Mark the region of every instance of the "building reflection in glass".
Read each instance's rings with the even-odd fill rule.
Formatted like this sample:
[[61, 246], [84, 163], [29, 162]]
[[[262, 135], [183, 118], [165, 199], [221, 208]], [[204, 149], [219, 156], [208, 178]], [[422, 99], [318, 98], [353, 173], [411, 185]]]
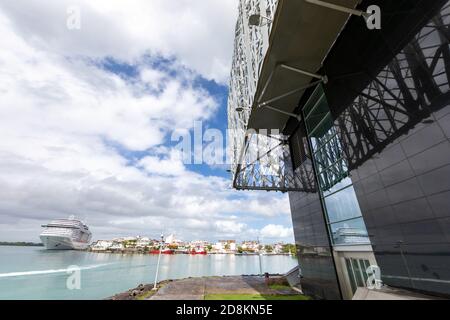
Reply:
[[332, 239], [334, 245], [370, 244], [366, 227], [363, 220], [358, 200], [348, 173], [347, 161], [340, 141], [339, 136], [322, 87], [318, 86], [304, 108], [305, 122], [313, 153], [313, 158], [315, 162], [315, 169], [319, 182], [321, 195], [325, 211], [327, 215], [327, 221]]

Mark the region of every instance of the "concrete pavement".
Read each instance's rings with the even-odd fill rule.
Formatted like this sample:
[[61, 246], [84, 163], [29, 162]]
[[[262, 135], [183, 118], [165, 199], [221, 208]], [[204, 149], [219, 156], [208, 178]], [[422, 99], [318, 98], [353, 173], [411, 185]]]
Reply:
[[229, 276], [225, 277], [211, 277], [191, 278], [173, 281], [168, 283], [161, 288], [152, 296], [147, 299], [150, 300], [204, 300], [205, 295], [212, 294], [266, 294], [270, 295], [277, 294], [299, 294], [295, 291], [290, 289], [272, 289], [267, 286], [263, 277], [255, 276]]

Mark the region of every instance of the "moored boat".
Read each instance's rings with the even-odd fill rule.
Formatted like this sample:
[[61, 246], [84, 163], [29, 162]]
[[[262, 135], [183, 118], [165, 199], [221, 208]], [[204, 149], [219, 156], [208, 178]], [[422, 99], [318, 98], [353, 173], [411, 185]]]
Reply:
[[[174, 250], [168, 248], [164, 248], [161, 250], [161, 254], [173, 254], [175, 253]], [[154, 249], [149, 251], [149, 254], [159, 254], [160, 252], [160, 250], [158, 249]]]
[[196, 255], [196, 254], [201, 255], [206, 255], [207, 253], [205, 249], [203, 248], [195, 248], [189, 253]]

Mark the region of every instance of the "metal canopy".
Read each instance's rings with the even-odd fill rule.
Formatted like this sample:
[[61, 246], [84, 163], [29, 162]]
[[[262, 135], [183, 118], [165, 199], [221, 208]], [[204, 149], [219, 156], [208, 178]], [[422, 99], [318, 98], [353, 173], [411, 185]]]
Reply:
[[[349, 17], [349, 14], [315, 5], [302, 0], [279, 0], [269, 39], [269, 46], [261, 70], [248, 123], [247, 128], [256, 130], [265, 129], [283, 129], [290, 115], [296, 107], [304, 91], [298, 89], [306, 86], [312, 81], [317, 81], [316, 77], [295, 70], [302, 70], [315, 75], [321, 67], [321, 64]], [[326, 0], [329, 2], [350, 8], [354, 8], [361, 1], [355, 0]], [[269, 108], [259, 105], [264, 102], [279, 96], [283, 97], [271, 103]], [[273, 109], [279, 109], [285, 113], [279, 112]]]
[[[301, 120], [294, 112], [305, 90], [312, 85], [328, 82], [325, 74], [318, 74], [324, 60], [351, 14], [309, 3], [305, 0], [240, 0], [238, 20], [236, 26], [236, 32], [228, 102], [228, 117], [230, 136], [231, 172], [233, 176], [233, 187], [239, 190], [296, 191], [313, 192], [315, 188], [313, 172], [310, 167], [293, 169], [288, 138], [281, 134], [287, 121], [291, 116]], [[264, 15], [272, 22], [258, 27], [249, 20], [253, 15]], [[359, 0], [326, 0], [332, 3], [354, 9]]]
[[[304, 142], [301, 137], [278, 135], [266, 129], [277, 129], [284, 133], [284, 124], [291, 116], [297, 116], [293, 111], [300, 101], [304, 87], [318, 81], [325, 82], [318, 70], [326, 70], [330, 80], [325, 87], [336, 130], [350, 171], [358, 167], [400, 136], [417, 126], [423, 126], [431, 121], [430, 114], [448, 105], [449, 98], [450, 58], [449, 39], [450, 7], [448, 3], [437, 12], [445, 1], [441, 0], [432, 7], [422, 1], [391, 3], [384, 12], [397, 12], [394, 17], [383, 23], [383, 41], [375, 34], [368, 33], [362, 20], [352, 19], [344, 30], [339, 29], [339, 23], [330, 18], [341, 13], [325, 8], [311, 6], [304, 0], [240, 0], [240, 17], [238, 21], [228, 104], [230, 136], [231, 171], [233, 175], [233, 187], [239, 190], [262, 190], [316, 192], [316, 184], [310, 158], [306, 150], [299, 152]], [[273, 23], [268, 26], [246, 29], [249, 15], [254, 12], [267, 12]], [[407, 4], [415, 9], [407, 14], [393, 9]], [[334, 44], [332, 38], [341, 34], [340, 40]], [[342, 4], [352, 1], [333, 1]], [[288, 147], [296, 146], [295, 150]]]

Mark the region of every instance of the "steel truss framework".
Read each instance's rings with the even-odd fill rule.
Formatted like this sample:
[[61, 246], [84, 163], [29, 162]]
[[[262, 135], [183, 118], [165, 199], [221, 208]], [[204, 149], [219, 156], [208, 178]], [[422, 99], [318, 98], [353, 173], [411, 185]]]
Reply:
[[249, 25], [250, 15], [259, 14], [272, 21], [276, 10], [278, 0], [239, 0], [239, 12], [235, 30], [235, 39], [231, 73], [230, 78], [228, 104], [228, 122], [230, 137], [229, 153], [231, 157], [231, 171], [233, 175], [233, 179], [236, 180], [236, 173], [241, 171], [247, 165], [242, 162], [241, 157], [244, 148], [248, 148], [249, 136], [247, 132], [247, 126], [260, 73], [263, 62], [269, 43], [269, 36], [272, 24], [268, 22], [262, 26], [257, 27]]
[[[324, 172], [325, 176], [320, 177], [326, 184], [330, 188], [352, 170], [358, 167], [399, 137], [406, 134], [421, 122], [430, 117], [432, 113], [450, 104], [449, 80], [450, 76], [450, 1], [442, 9], [388, 65], [377, 75], [373, 77], [371, 82], [337, 118], [334, 122], [334, 131], [340, 143], [340, 149], [330, 148], [325, 151], [331, 154], [323, 154], [321, 166], [333, 169]], [[253, 69], [250, 78], [248, 73], [242, 73], [244, 61], [235, 55], [243, 52], [236, 47], [230, 88], [229, 121], [232, 126], [232, 144], [234, 189], [315, 192], [316, 190], [310, 156], [305, 157], [305, 161], [294, 170], [287, 138], [282, 136], [267, 136], [262, 138], [257, 134], [247, 134], [245, 130], [250, 110], [238, 115], [233, 112], [232, 108], [237, 105], [250, 106], [253, 98], [254, 88], [243, 90], [245, 81], [252, 81], [255, 86], [259, 69]], [[343, 160], [340, 153], [344, 153], [344, 161], [339, 162], [339, 166], [333, 166], [337, 159]], [[242, 33], [236, 44], [242, 46]], [[261, 62], [264, 56], [259, 56], [255, 61]], [[266, 139], [265, 143], [255, 143]]]

